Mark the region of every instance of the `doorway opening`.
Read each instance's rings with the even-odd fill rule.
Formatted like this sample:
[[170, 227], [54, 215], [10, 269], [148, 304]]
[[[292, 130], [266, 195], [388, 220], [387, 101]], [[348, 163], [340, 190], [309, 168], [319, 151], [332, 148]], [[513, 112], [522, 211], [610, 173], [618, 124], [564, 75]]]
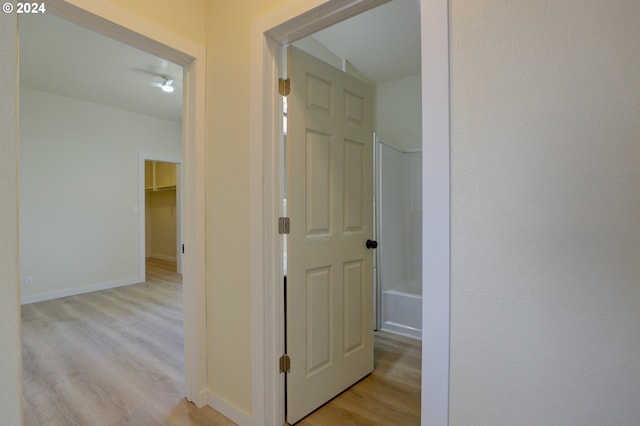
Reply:
[[[172, 341], [185, 342], [182, 327], [170, 327], [158, 315], [155, 323], [140, 320], [118, 323], [137, 303], [141, 312], [152, 315], [160, 303], [171, 308], [171, 315], [182, 321], [182, 283], [179, 276], [171, 276], [172, 286], [167, 288], [139, 273], [139, 262], [146, 271], [144, 256], [138, 260], [137, 240], [144, 227], [136, 231], [136, 225], [149, 213], [148, 226], [165, 219], [167, 196], [173, 195], [173, 220], [169, 227], [153, 235], [153, 248], [162, 251], [162, 236], [173, 230], [172, 259], [166, 258], [163, 267], [176, 263], [176, 167], [165, 163], [153, 164], [150, 210], [137, 200], [146, 190], [139, 183], [138, 150], [159, 151], [180, 158], [183, 149], [181, 129], [182, 107], [182, 67], [125, 45], [54, 16], [45, 14], [25, 17], [20, 20], [20, 193], [20, 257], [24, 302], [39, 302], [23, 307], [25, 409], [33, 416], [42, 415], [39, 424], [47, 417], [39, 408], [63, 405], [59, 397], [72, 399], [66, 391], [40, 393], [33, 385], [39, 381], [36, 371], [46, 368], [44, 353], [61, 358], [51, 377], [78, 385], [75, 367], [62, 361], [70, 347], [75, 349], [74, 364], [96, 364], [98, 371], [108, 370], [114, 378], [126, 367], [118, 363], [123, 359], [135, 359], [135, 350], [125, 343], [137, 333], [155, 337], [145, 344], [159, 343], [158, 347], [171, 347], [165, 374], [159, 366], [149, 370], [148, 375], [170, 378], [175, 389], [184, 395], [184, 377], [175, 378], [175, 371], [184, 371], [184, 347], [164, 340], [162, 334], [153, 334], [154, 328], [172, 331]], [[151, 84], [159, 73], [170, 76], [175, 93], [165, 93]], [[39, 331], [34, 316], [47, 321], [46, 337]], [[85, 316], [73, 306], [84, 306], [95, 310], [95, 316]], [[83, 392], [76, 397], [79, 406], [91, 405], [84, 399], [92, 392]], [[132, 378], [130, 387], [140, 386], [144, 378], [122, 373]], [[117, 331], [121, 341], [111, 334], [96, 331], [110, 326]], [[93, 381], [96, 386], [109, 386], [96, 376]], [[92, 339], [83, 339], [82, 332], [90, 334]], [[120, 387], [113, 387], [112, 392], [124, 392]], [[49, 63], [49, 55], [55, 56], [57, 60]], [[146, 356], [152, 366], [154, 356]], [[78, 419], [88, 420], [81, 412]], [[153, 265], [156, 272], [163, 269]]]
[[[283, 323], [282, 302], [281, 269], [282, 259], [278, 254], [282, 248], [277, 236], [277, 219], [281, 214], [279, 170], [281, 154], [281, 106], [276, 102], [279, 98], [274, 81], [286, 74], [282, 68], [285, 45], [386, 1], [345, 1], [339, 5], [328, 3], [309, 10], [291, 5], [285, 5], [258, 20], [253, 28], [254, 51], [252, 69], [252, 84], [253, 90], [251, 163], [253, 192], [252, 211], [261, 212], [253, 217], [252, 237], [258, 245], [252, 252], [252, 307], [257, 316], [253, 324], [255, 345], [259, 350], [253, 354], [253, 411], [264, 414], [267, 423], [284, 422], [283, 378], [273, 366], [277, 364], [283, 345], [281, 332]], [[423, 145], [423, 254], [423, 278], [423, 299], [422, 344], [424, 348], [422, 362], [421, 411], [423, 424], [446, 424], [448, 416], [449, 311], [449, 87], [448, 5], [446, 0], [421, 0], [420, 5], [421, 27], [422, 139], [429, 142]]]
[[[140, 214], [140, 220], [144, 220], [139, 229], [143, 232], [140, 237], [140, 259], [156, 259], [171, 262], [176, 273], [182, 274], [182, 215], [181, 164], [175, 160], [140, 153], [140, 169], [144, 169], [144, 175], [139, 184], [144, 189], [139, 192], [143, 197], [138, 205], [144, 206], [144, 214]], [[139, 268], [145, 267], [146, 262], [140, 261]], [[145, 272], [141, 272], [140, 276], [146, 276]]]
[[[63, 2], [51, 2], [47, 7], [47, 18], [58, 19], [84, 28], [95, 34], [106, 35], [111, 42], [118, 40], [142, 55], [155, 55], [167, 64], [174, 63], [184, 77], [184, 99], [179, 95], [178, 125], [173, 129], [162, 125], [163, 120], [154, 115], [148, 120], [161, 125], [148, 127], [146, 131], [172, 134], [178, 142], [176, 154], [172, 154], [173, 158], [183, 158], [182, 185], [185, 210], [181, 216], [182, 230], [181, 240], [187, 248], [182, 264], [184, 283], [180, 288], [181, 297], [184, 301], [184, 311], [180, 315], [181, 345], [184, 349], [184, 365], [178, 369], [183, 388], [180, 392], [199, 406], [205, 405], [203, 392], [206, 375], [205, 291], [204, 236], [194, 231], [204, 227], [204, 161], [202, 153], [204, 149], [204, 94], [198, 88], [204, 86], [204, 47], [171, 36], [165, 31], [120, 9], [93, 11], [93, 5], [87, 5], [82, 8]], [[125, 164], [102, 177], [107, 186], [94, 187], [83, 177], [100, 175], [95, 166], [108, 159], [113, 153], [107, 143], [104, 150], [97, 155], [97, 160], [84, 162], [84, 174], [72, 179], [74, 188], [86, 189], [91, 196], [89, 200], [72, 199], [70, 207], [83, 207], [87, 204], [101, 204], [109, 208], [103, 196], [122, 189], [116, 183], [124, 176], [133, 193], [126, 196], [126, 206], [118, 212], [129, 224], [124, 232], [134, 236], [134, 243], [121, 248], [127, 253], [133, 249], [134, 254], [121, 261], [120, 270], [135, 270], [135, 276], [114, 281], [107, 278], [105, 282], [108, 287], [130, 284], [127, 280], [135, 282], [144, 281], [144, 276], [139, 280], [138, 254], [139, 250], [137, 218], [144, 211], [139, 202], [140, 191], [144, 200], [144, 188], [137, 184], [140, 173], [137, 154], [120, 158]], [[106, 134], [117, 133], [123, 139], [131, 139], [131, 126], [140, 126], [146, 119], [139, 113], [122, 107], [129, 118], [127, 126], [112, 129], [102, 123], [106, 133], [101, 135], [100, 130], [85, 138], [86, 145], [81, 143], [72, 151], [59, 150], [47, 158], [42, 154], [40, 162], [55, 163], [61, 156], [77, 156], [94, 140], [103, 140]], [[47, 99], [60, 98], [67, 102], [78, 102], [86, 106], [90, 101], [78, 101], [58, 93], [42, 95]], [[98, 86], [114, 82], [94, 78], [93, 84], [80, 88], [90, 94]], [[73, 115], [64, 108], [55, 112], [73, 119]], [[35, 276], [29, 281], [23, 274], [22, 285], [27, 281], [35, 287], [37, 282]], [[66, 86], [73, 86], [73, 78], [63, 75]], [[20, 17], [19, 27], [35, 16]], [[44, 61], [56, 50], [50, 45], [53, 49], [44, 53]], [[101, 107], [109, 114], [119, 108]], [[20, 241], [29, 236], [20, 229]], [[111, 230], [113, 234], [123, 235], [122, 229]], [[52, 37], [43, 41], [44, 45], [54, 42]], [[88, 74], [82, 80], [85, 84], [91, 80]], [[25, 116], [21, 110], [21, 122], [25, 125]], [[80, 128], [92, 124], [78, 122]], [[79, 254], [75, 259], [77, 265], [82, 258]], [[25, 136], [21, 133], [20, 150]], [[55, 74], [53, 67], [47, 67], [51, 74]], [[47, 184], [54, 191], [61, 188]], [[54, 208], [66, 205], [53, 203]], [[34, 88], [32, 92], [45, 92]], [[51, 145], [55, 147], [55, 141], [52, 137]], [[71, 125], [68, 130], [73, 131], [75, 126]], [[76, 66], [82, 68], [82, 60]], [[120, 142], [114, 136], [112, 142]], [[100, 290], [99, 286], [88, 290]], [[52, 296], [65, 295], [58, 292]], [[94, 228], [101, 226], [96, 221]], [[126, 22], [125, 27], [118, 22]], [[99, 51], [106, 55], [109, 51]], [[71, 293], [79, 293], [76, 288]], [[141, 70], [128, 70], [135, 73]], [[57, 58], [49, 64], [58, 62]], [[143, 137], [145, 132], [136, 136]]]

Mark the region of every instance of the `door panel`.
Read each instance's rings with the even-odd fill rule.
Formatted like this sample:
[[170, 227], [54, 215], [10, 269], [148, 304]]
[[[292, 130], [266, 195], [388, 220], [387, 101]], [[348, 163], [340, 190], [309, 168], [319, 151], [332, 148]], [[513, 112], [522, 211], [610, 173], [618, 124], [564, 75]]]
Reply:
[[373, 371], [372, 276], [372, 251], [365, 248], [365, 241], [373, 236], [372, 165], [373, 125], [373, 89], [362, 82], [295, 48], [290, 48], [288, 57], [292, 91], [288, 98], [287, 172], [287, 208], [290, 219], [290, 233], [287, 237], [287, 352], [291, 359], [291, 369], [287, 376], [287, 420], [294, 423]]
[[332, 166], [331, 157], [331, 135], [318, 133], [307, 129], [306, 134], [306, 196], [307, 200], [306, 211], [307, 237], [320, 236], [329, 236], [331, 225], [332, 202], [331, 191], [331, 170]]
[[344, 351], [345, 355], [355, 351], [361, 349], [365, 341], [365, 335], [364, 324], [362, 320], [364, 308], [365, 295], [366, 287], [364, 283], [365, 276], [364, 271], [364, 266], [361, 260], [345, 263], [343, 268], [344, 272], [344, 342]]
[[365, 167], [364, 164], [366, 145], [355, 141], [345, 140], [344, 147], [345, 168], [344, 169], [344, 198], [349, 201], [344, 203], [344, 232], [357, 232], [362, 233], [363, 229], [363, 213], [365, 209], [362, 191], [364, 182], [363, 172]]

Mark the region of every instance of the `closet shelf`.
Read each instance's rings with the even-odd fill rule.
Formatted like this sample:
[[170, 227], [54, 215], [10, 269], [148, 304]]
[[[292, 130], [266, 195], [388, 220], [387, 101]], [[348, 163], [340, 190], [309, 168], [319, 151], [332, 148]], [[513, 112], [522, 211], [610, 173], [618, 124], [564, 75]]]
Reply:
[[176, 190], [176, 165], [173, 163], [145, 160], [145, 191], [152, 192], [172, 190]]
[[159, 192], [164, 191], [175, 190], [176, 189], [176, 185], [169, 185], [171, 186], [153, 187], [145, 188], [145, 191], [148, 192]]

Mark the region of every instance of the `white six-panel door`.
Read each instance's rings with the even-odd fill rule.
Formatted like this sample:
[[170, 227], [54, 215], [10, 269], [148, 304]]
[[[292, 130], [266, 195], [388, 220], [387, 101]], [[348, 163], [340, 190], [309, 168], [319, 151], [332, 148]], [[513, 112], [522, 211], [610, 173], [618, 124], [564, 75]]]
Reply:
[[293, 424], [368, 374], [373, 370], [373, 310], [372, 268], [373, 252], [364, 245], [373, 235], [373, 179], [372, 174], [373, 88], [337, 69], [291, 46], [288, 57], [291, 92], [288, 98], [287, 172], [287, 208], [290, 219], [290, 233], [287, 238], [287, 279], [286, 304], [287, 352], [291, 360], [290, 372], [287, 376], [287, 421]]

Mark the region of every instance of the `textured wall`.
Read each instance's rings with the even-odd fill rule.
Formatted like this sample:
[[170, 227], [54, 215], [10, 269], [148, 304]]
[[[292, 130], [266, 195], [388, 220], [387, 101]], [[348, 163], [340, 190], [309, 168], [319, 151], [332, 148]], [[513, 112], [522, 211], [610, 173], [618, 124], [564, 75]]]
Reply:
[[209, 332], [209, 382], [213, 392], [247, 413], [251, 412], [251, 335], [250, 324], [251, 314], [249, 270], [250, 241], [249, 236], [249, 147], [250, 75], [251, 25], [254, 20], [285, 0], [255, 0], [240, 2], [233, 0], [220, 0], [207, 5], [207, 133], [208, 137], [207, 156], [207, 280], [210, 286], [207, 293]]
[[638, 334], [640, 315], [640, 130], [640, 3], [634, 0], [559, 0], [527, 1], [451, 0], [452, 158], [451, 425], [565, 425], [636, 424], [640, 416], [640, 340]]
[[0, 408], [1, 424], [9, 426], [21, 425], [21, 349], [18, 283], [18, 262], [17, 171], [17, 17], [3, 12], [0, 16], [0, 91], [1, 95], [0, 110], [0, 349]]

